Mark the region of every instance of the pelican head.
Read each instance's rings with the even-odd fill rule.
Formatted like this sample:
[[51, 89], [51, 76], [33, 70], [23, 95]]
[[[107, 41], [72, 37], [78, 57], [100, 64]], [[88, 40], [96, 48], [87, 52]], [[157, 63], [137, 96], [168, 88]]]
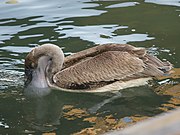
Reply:
[[25, 84], [26, 86], [31, 85], [33, 85], [33, 87], [40, 88], [44, 88], [48, 87], [48, 83], [51, 83], [53, 75], [61, 69], [63, 64], [64, 59], [64, 55], [63, 52], [60, 47], [56, 46], [58, 45], [50, 44], [49, 43], [38, 47], [36, 47], [26, 56], [25, 61], [25, 74], [26, 80]]

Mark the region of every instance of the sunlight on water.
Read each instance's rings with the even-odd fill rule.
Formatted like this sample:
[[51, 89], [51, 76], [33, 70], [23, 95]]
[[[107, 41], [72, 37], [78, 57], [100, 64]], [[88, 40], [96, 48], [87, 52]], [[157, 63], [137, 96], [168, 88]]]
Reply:
[[21, 47], [15, 46], [17, 47], [13, 46], [6, 46], [4, 47], [0, 47], [0, 50], [4, 50], [17, 53], [22, 53], [29, 52], [32, 50], [28, 47]]
[[9, 88], [14, 86], [16, 87], [25, 85], [24, 84], [23, 79], [24, 81], [23, 75], [24, 73], [12, 70], [9, 70], [5, 69], [7, 70], [0, 70], [0, 90], [5, 90], [3, 89]]
[[176, 6], [180, 6], [180, 1], [178, 0], [145, 0], [145, 2], [153, 3], [157, 4], [166, 5]]
[[93, 42], [96, 44], [114, 43], [124, 43], [136, 41], [143, 41], [155, 39], [152, 37], [148, 37], [148, 35], [146, 34], [137, 34], [121, 35], [117, 35], [114, 33], [116, 30], [125, 29], [129, 27], [127, 26], [109, 25], [84, 26], [70, 26], [66, 25], [65, 27], [60, 27], [60, 29], [63, 29], [59, 31], [55, 29], [58, 32], [62, 34], [64, 34], [65, 35], [59, 38], [77, 37], [80, 37], [80, 39], [85, 40], [92, 42]]
[[113, 8], [126, 7], [135, 6], [140, 3], [136, 2], [123, 2], [125, 3], [121, 3], [108, 6], [105, 8]]
[[[60, 2], [62, 1], [54, 1], [54, 2], [47, 0], [41, 1], [43, 0], [19, 0], [19, 1], [17, 4], [13, 5], [9, 5], [5, 3], [0, 5], [1, 11], [2, 14], [1, 14], [0, 18], [3, 19], [13, 18], [20, 19], [31, 17], [39, 17], [35, 19], [32, 19], [32, 21], [38, 21], [45, 20], [46, 22], [49, 21], [54, 21], [72, 17], [95, 16], [98, 15], [105, 12], [106, 11], [99, 11], [92, 9], [85, 9], [99, 6], [98, 4], [92, 3], [86, 3], [90, 1], [89, 0], [85, 0], [82, 2], [75, 0], [71, 0]], [[24, 12], [23, 13], [23, 14], [20, 13]], [[33, 13], [32, 11], [33, 9]]]

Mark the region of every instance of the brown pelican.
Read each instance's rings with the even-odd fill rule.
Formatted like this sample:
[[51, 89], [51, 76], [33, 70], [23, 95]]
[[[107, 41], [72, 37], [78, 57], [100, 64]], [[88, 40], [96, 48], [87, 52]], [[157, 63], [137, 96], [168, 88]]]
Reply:
[[81, 51], [69, 56], [65, 57], [61, 48], [56, 45], [52, 44], [46, 44], [36, 47], [29, 53], [25, 59], [25, 75], [27, 79], [25, 85], [40, 88], [47, 88], [47, 87], [59, 89], [64, 91], [77, 92], [103, 92], [123, 89], [125, 88], [138, 86], [146, 84], [148, 80], [157, 77], [167, 75], [172, 68], [172, 64], [167, 61], [163, 62], [158, 58], [147, 53], [146, 49], [132, 46], [127, 44], [108, 44], [100, 45]]

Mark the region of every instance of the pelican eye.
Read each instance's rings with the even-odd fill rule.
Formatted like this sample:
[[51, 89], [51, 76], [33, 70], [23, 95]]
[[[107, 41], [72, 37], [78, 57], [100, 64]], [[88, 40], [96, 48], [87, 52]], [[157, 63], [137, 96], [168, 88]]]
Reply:
[[51, 56], [49, 60], [52, 61], [52, 57]]

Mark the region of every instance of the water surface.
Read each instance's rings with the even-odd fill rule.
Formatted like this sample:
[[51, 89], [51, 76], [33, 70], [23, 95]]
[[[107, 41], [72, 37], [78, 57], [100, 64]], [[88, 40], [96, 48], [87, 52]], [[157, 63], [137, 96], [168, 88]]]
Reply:
[[[159, 86], [150, 87], [146, 86], [128, 89], [116, 94], [112, 94], [108, 93], [99, 95], [95, 94], [79, 94], [62, 92], [54, 90], [48, 95], [44, 97], [28, 98], [23, 94], [24, 66], [24, 59], [28, 52], [34, 47], [40, 44], [47, 43], [53, 43], [63, 48], [65, 55], [68, 55], [84, 49], [92, 47], [98, 44], [109, 43], [126, 43], [141, 47], [146, 47], [152, 55], [157, 55], [159, 58], [170, 61], [176, 68], [180, 67], [180, 41], [179, 37], [180, 33], [180, 0], [171, 0], [167, 1], [161, 0], [148, 0], [142, 1], [138, 0], [134, 1], [120, 0], [74, 0], [62, 1], [56, 0], [52, 1], [46, 0], [0, 0], [0, 94], [0, 134], [41, 134], [45, 132], [50, 132], [63, 135], [75, 133], [83, 134], [89, 132], [103, 133], [111, 129], [121, 128], [129, 123], [138, 121], [147, 117], [151, 117], [164, 111], [176, 108], [180, 103], [177, 95], [160, 93], [156, 90], [163, 89], [179, 90], [179, 81], [178, 77], [174, 78], [165, 79], [159, 83]], [[176, 103], [170, 102], [176, 100]]]

